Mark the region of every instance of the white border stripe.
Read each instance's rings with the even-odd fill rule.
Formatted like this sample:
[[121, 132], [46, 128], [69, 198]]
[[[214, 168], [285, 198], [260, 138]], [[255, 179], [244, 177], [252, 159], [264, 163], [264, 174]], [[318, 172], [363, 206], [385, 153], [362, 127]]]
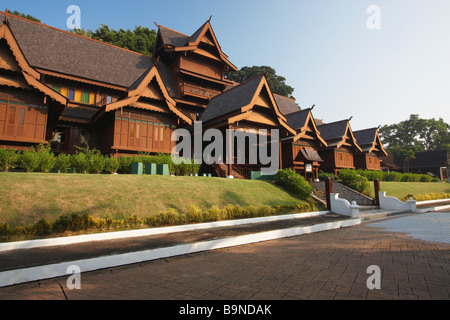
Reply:
[[0, 287], [68, 275], [67, 268], [71, 265], [76, 265], [80, 268], [81, 272], [85, 272], [114, 267], [180, 255], [223, 248], [282, 238], [289, 237], [352, 226], [361, 223], [361, 219], [351, 219], [341, 221], [325, 223], [309, 226], [275, 230], [240, 236], [181, 245], [176, 246], [129, 253], [88, 259], [41, 266], [15, 270], [0, 272]]
[[317, 212], [311, 212], [264, 217], [234, 220], [229, 220], [206, 223], [202, 223], [167, 227], [141, 229], [126, 231], [121, 231], [75, 236], [44, 239], [3, 243], [0, 243], [0, 252], [5, 251], [21, 249], [26, 249], [42, 247], [66, 245], [86, 242], [97, 241], [120, 239], [139, 237], [178, 232], [188, 231], [239, 225], [265, 222], [287, 220], [287, 219], [311, 217], [327, 214], [330, 211], [321, 211]]

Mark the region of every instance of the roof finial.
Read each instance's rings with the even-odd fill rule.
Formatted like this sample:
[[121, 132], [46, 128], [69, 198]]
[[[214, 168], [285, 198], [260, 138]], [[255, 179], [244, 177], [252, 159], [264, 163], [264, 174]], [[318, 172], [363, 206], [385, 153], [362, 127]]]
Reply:
[[351, 121], [353, 117], [352, 115], [348, 120], [349, 121]]
[[154, 23], [156, 26], [157, 27], [159, 28], [159, 26], [156, 22], [155, 20]]
[[210, 22], [212, 18], [212, 14], [208, 20], [208, 22]]
[[310, 108], [310, 110], [313, 110], [315, 106], [315, 104], [311, 106], [313, 107]]
[[381, 128], [381, 125], [380, 125], [376, 128], [379, 129]]
[[5, 9], [5, 16], [4, 23], [8, 23], [8, 9]]

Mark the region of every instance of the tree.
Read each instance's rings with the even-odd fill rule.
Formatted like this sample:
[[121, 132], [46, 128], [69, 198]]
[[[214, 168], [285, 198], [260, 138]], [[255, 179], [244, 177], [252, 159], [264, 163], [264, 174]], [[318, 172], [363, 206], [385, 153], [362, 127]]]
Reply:
[[295, 89], [285, 83], [286, 79], [284, 77], [277, 75], [275, 69], [267, 66], [256, 66], [248, 67], [246, 66], [235, 72], [229, 72], [226, 76], [227, 79], [240, 83], [242, 83], [260, 74], [265, 73], [268, 82], [271, 89], [273, 93], [281, 95], [286, 97], [293, 98], [292, 94]]
[[28, 14], [26, 14], [26, 15], [15, 10], [11, 12], [9, 11], [7, 12], [13, 15], [28, 19], [33, 21], [38, 22], [39, 22], [40, 24], [41, 20], [34, 17]]
[[438, 120], [434, 119], [422, 119], [416, 114], [412, 114], [408, 120], [402, 121], [397, 124], [382, 126], [379, 131], [382, 142], [388, 152], [400, 158], [404, 163], [406, 169], [410, 161], [415, 158], [415, 153], [422, 151], [426, 151], [445, 150], [450, 151], [450, 125], [444, 122], [442, 118]]
[[156, 32], [155, 30], [140, 26], [136, 26], [133, 31], [120, 29], [118, 31], [110, 28], [106, 25], [102, 24], [96, 31], [81, 29], [76, 29], [71, 32], [117, 46], [123, 48], [140, 53], [150, 56], [152, 56], [154, 50], [156, 39]]

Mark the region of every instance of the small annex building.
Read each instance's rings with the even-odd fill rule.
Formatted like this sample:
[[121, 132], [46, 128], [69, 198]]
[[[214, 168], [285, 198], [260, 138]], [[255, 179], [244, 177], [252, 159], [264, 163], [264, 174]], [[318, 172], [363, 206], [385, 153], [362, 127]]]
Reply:
[[354, 158], [360, 153], [362, 153], [362, 149], [358, 144], [351, 128], [350, 123], [351, 118], [349, 119], [334, 122], [320, 125], [318, 128], [322, 138], [326, 141], [327, 145], [319, 150], [319, 155], [324, 161], [321, 167], [322, 171], [333, 173], [336, 175], [341, 169], [356, 169]]
[[369, 129], [354, 131], [353, 133], [357, 143], [361, 148], [362, 152], [355, 154], [354, 158], [355, 162], [355, 166], [357, 169], [381, 171], [381, 157], [384, 157], [388, 155], [384, 148], [382, 143], [378, 132], [378, 128], [369, 128]]

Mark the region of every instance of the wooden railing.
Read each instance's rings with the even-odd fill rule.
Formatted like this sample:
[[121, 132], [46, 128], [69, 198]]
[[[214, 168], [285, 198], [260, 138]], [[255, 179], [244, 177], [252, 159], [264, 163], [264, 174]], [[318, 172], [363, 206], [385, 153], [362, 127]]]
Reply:
[[209, 99], [212, 98], [221, 93], [220, 91], [201, 87], [189, 84], [190, 83], [182, 83], [180, 86], [180, 90], [182, 95], [197, 95], [202, 96]]

